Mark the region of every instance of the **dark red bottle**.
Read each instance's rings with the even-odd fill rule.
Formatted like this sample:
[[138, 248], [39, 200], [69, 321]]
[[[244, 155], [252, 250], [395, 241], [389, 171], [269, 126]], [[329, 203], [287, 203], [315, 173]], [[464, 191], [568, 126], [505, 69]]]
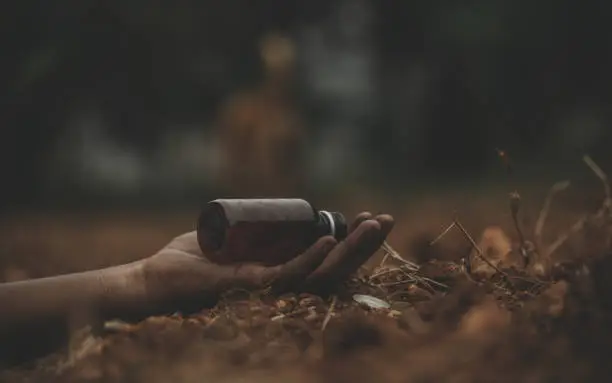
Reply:
[[319, 238], [326, 235], [332, 235], [339, 241], [347, 236], [347, 225], [344, 216], [338, 212], [318, 211], [307, 201], [300, 199], [218, 199], [208, 203], [200, 214], [197, 227], [197, 235], [199, 246], [208, 257], [217, 263], [224, 264], [239, 262], [255, 262], [266, 265], [277, 265], [288, 261], [301, 253], [315, 242]]

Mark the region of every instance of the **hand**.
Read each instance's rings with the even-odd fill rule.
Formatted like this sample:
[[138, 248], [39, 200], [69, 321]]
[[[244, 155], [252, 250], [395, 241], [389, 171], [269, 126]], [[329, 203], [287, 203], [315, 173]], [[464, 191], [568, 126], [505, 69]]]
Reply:
[[365, 212], [358, 215], [350, 226], [347, 238], [339, 243], [331, 236], [322, 237], [302, 254], [282, 265], [269, 267], [247, 263], [232, 265], [220, 265], [213, 262], [200, 250], [195, 232], [187, 233], [176, 238], [154, 256], [144, 260], [143, 269], [147, 300], [156, 307], [171, 311], [196, 309], [215, 304], [220, 294], [226, 291], [237, 288], [251, 290], [256, 290], [270, 287], [276, 293], [288, 291], [305, 291], [315, 293], [326, 293], [353, 273], [379, 249], [394, 225], [393, 217], [386, 215], [379, 215], [373, 218], [371, 214]]

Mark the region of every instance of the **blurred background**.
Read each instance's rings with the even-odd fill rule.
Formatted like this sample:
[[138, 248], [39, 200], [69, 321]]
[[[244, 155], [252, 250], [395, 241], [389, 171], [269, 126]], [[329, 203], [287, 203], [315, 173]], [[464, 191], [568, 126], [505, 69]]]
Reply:
[[[580, 155], [588, 151], [603, 168], [612, 164], [609, 148], [612, 137], [612, 29], [608, 21], [612, 3], [597, 0], [567, 1], [476, 0], [465, 2], [414, 2], [395, 0], [270, 0], [176, 1], [23, 0], [2, 11], [2, 62], [0, 164], [2, 175], [0, 269], [26, 270], [33, 275], [99, 266], [148, 254], [177, 234], [192, 227], [200, 204], [215, 197], [300, 196], [322, 203], [341, 201], [347, 210], [360, 210], [359, 198], [376, 200], [371, 206], [388, 208], [405, 195], [508, 177], [498, 158], [498, 149], [510, 154], [521, 175], [536, 179], [580, 165]], [[41, 264], [56, 264], [46, 270]]]

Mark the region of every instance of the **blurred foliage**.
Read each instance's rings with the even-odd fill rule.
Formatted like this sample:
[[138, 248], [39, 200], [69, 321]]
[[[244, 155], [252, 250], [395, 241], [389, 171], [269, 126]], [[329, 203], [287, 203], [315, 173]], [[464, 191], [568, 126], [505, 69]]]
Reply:
[[[476, 171], [492, 161], [495, 147], [503, 146], [527, 159], [537, 156], [569, 156], [587, 150], [600, 155], [599, 162], [606, 163], [611, 132], [605, 128], [592, 129], [592, 133], [578, 134], [582, 120], [603, 128], [610, 123], [611, 56], [609, 51], [611, 32], [608, 20], [612, 4], [602, 1], [543, 0], [536, 2], [500, 0], [473, 0], [466, 3], [384, 1], [369, 1], [373, 22], [372, 35], [376, 68], [376, 98], [373, 116], [356, 118], [355, 129], [363, 133], [361, 158], [376, 159], [372, 166], [392, 184], [399, 179], [435, 171], [450, 175]], [[84, 0], [42, 1], [24, 0], [3, 11], [2, 29], [3, 63], [1, 93], [3, 97], [1, 163], [9, 195], [4, 204], [18, 204], [44, 200], [41, 185], [50, 156], [75, 112], [92, 107], [101, 110], [112, 138], [133, 146], [145, 154], [155, 149], [162, 135], [172, 126], [198, 124], [209, 127], [221, 102], [234, 92], [257, 82], [261, 72], [256, 43], [265, 32], [278, 30], [297, 37], [304, 27], [320, 25], [342, 1], [253, 1], [241, 0], [211, 1], [179, 0], [172, 2], [154, 1]], [[316, 113], [322, 111], [303, 93], [302, 106], [313, 125], [317, 125]], [[412, 95], [419, 83], [412, 77], [416, 76], [424, 82], [422, 95]], [[409, 98], [425, 99], [408, 106]]]

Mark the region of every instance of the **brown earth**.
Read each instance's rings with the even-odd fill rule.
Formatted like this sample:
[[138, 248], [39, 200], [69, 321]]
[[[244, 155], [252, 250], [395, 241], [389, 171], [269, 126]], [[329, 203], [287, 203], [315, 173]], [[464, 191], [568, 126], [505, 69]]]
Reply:
[[[372, 196], [339, 204], [350, 215], [360, 210], [386, 211], [395, 215], [398, 223], [388, 242], [404, 257], [422, 265], [418, 272], [396, 269], [403, 264], [390, 258], [381, 266], [382, 252], [332, 299], [309, 296], [268, 296], [231, 294], [215, 308], [190, 317], [154, 317], [136, 325], [110, 321], [103, 332], [85, 330], [75, 334], [68, 347], [29, 366], [0, 372], [0, 381], [31, 381], [194, 382], [209, 381], [398, 382], [545, 382], [606, 381], [612, 374], [607, 354], [612, 350], [612, 284], [606, 274], [612, 272], [609, 217], [606, 211], [590, 220], [550, 256], [542, 256], [544, 245], [530, 247], [529, 265], [525, 268], [519, 252], [520, 240], [513, 226], [506, 187], [480, 189], [476, 187], [444, 193], [415, 196], [401, 204]], [[165, 244], [170, 238], [193, 227], [193, 214], [129, 214], [109, 213], [102, 215], [71, 214], [55, 215], [22, 215], [5, 218], [0, 233], [0, 267], [5, 281], [76, 271], [111, 265], [147, 256]], [[554, 202], [541, 242], [548, 245], [586, 213], [597, 213], [603, 198], [601, 188], [565, 190]], [[548, 186], [523, 186], [519, 221], [528, 245], [538, 240], [531, 235]], [[354, 291], [369, 293], [391, 302], [391, 309], [371, 310], [350, 300]], [[498, 269], [491, 268], [471, 245], [465, 234], [456, 227], [432, 246], [430, 242], [453, 221], [456, 211], [458, 223], [478, 242], [486, 260]], [[438, 286], [423, 280], [425, 276], [445, 285]], [[462, 259], [469, 259], [469, 274]]]

